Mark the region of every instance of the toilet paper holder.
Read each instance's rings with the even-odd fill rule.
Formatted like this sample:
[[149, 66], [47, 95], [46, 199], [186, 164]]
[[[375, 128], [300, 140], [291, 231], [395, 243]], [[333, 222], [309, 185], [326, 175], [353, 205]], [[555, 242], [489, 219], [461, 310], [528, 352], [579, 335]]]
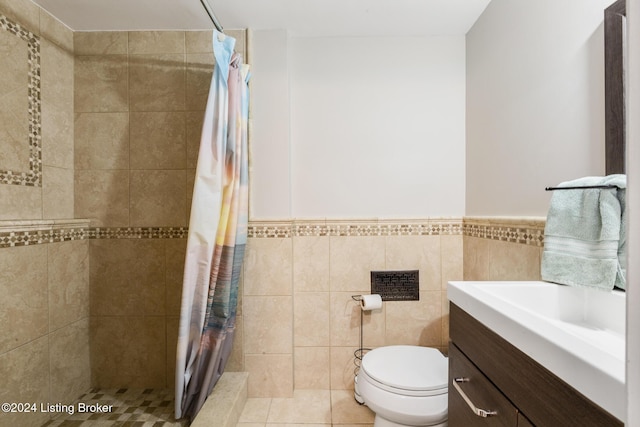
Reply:
[[[367, 351], [372, 350], [369, 348], [363, 348], [363, 317], [365, 311], [370, 311], [373, 309], [377, 309], [381, 307], [381, 299], [380, 295], [374, 294], [374, 296], [378, 297], [374, 302], [374, 306], [367, 306], [364, 301], [365, 301], [365, 295], [352, 295], [352, 300], [357, 301], [360, 308], [359, 343], [359, 348], [354, 351], [354, 376], [358, 376], [357, 375], [359, 371], [362, 359]], [[367, 304], [371, 304], [370, 298], [367, 298]]]

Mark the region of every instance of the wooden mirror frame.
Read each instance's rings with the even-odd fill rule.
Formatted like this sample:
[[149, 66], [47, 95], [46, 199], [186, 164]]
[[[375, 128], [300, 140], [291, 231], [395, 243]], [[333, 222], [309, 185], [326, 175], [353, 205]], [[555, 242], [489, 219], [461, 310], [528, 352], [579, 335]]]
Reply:
[[625, 110], [624, 59], [625, 40], [626, 0], [617, 0], [604, 11], [605, 53], [605, 166], [606, 174], [625, 174]]

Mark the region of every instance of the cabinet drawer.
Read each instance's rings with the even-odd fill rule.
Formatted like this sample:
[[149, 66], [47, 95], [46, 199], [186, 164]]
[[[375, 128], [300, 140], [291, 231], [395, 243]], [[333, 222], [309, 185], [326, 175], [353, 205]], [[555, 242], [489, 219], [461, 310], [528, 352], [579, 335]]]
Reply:
[[451, 344], [449, 350], [449, 377], [452, 382], [457, 378], [464, 378], [465, 382], [456, 382], [460, 389], [476, 407], [488, 411], [495, 411], [495, 415], [490, 415], [485, 418], [475, 414], [461, 394], [452, 383], [449, 386], [448, 400], [449, 406], [449, 427], [501, 426], [516, 427], [518, 420], [518, 411], [511, 403], [466, 357], [455, 345]]

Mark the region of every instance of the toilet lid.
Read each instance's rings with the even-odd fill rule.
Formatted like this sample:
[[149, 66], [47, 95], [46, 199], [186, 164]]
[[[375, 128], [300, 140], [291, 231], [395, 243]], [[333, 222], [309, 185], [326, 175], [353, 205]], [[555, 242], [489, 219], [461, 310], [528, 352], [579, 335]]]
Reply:
[[383, 384], [400, 389], [416, 391], [426, 391], [447, 388], [448, 384], [448, 369], [447, 358], [434, 348], [414, 346], [386, 346], [369, 351], [363, 358], [361, 367], [369, 377]]

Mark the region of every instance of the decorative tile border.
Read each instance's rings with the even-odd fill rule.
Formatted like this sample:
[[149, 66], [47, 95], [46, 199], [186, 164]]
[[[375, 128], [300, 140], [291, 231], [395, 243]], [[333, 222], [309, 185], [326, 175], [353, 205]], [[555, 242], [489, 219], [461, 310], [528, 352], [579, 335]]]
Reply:
[[305, 220], [279, 221], [251, 221], [248, 228], [248, 238], [273, 238], [337, 236], [401, 236], [450, 235], [462, 235], [462, 219], [449, 219], [403, 220]]
[[[440, 218], [420, 220], [308, 220], [276, 221], [250, 221], [248, 228], [248, 238], [278, 238], [311, 237], [413, 236], [460, 235], [542, 247], [544, 243], [544, 218], [485, 218], [469, 217], [467, 218]], [[0, 248], [87, 239], [185, 239], [188, 235], [188, 227], [89, 227], [89, 220], [72, 220], [64, 221], [44, 220], [42, 221], [0, 221]]]
[[0, 184], [5, 184], [42, 187], [42, 163], [41, 156], [42, 152], [41, 141], [41, 120], [40, 47], [40, 41], [39, 37], [13, 22], [4, 15], [0, 15], [0, 29], [8, 31], [26, 42], [28, 50], [28, 99], [29, 133], [28, 137], [29, 149], [29, 171], [21, 171], [0, 170]]
[[469, 217], [464, 219], [463, 232], [464, 236], [495, 240], [541, 247], [544, 246], [544, 234], [545, 218], [495, 218]]
[[460, 235], [543, 247], [545, 218], [515, 217], [510, 218], [494, 217], [466, 217], [464, 218], [441, 218], [421, 220], [350, 220], [338, 221], [326, 220], [258, 221], [249, 223], [249, 238], [276, 238], [338, 236], [416, 236], [439, 235]]
[[88, 221], [77, 220], [61, 221], [52, 221], [4, 221], [0, 222], [0, 248], [27, 246], [68, 241], [88, 239]]
[[87, 228], [88, 239], [179, 239], [187, 237], [188, 231], [188, 227], [124, 227], [120, 228], [100, 227]]

